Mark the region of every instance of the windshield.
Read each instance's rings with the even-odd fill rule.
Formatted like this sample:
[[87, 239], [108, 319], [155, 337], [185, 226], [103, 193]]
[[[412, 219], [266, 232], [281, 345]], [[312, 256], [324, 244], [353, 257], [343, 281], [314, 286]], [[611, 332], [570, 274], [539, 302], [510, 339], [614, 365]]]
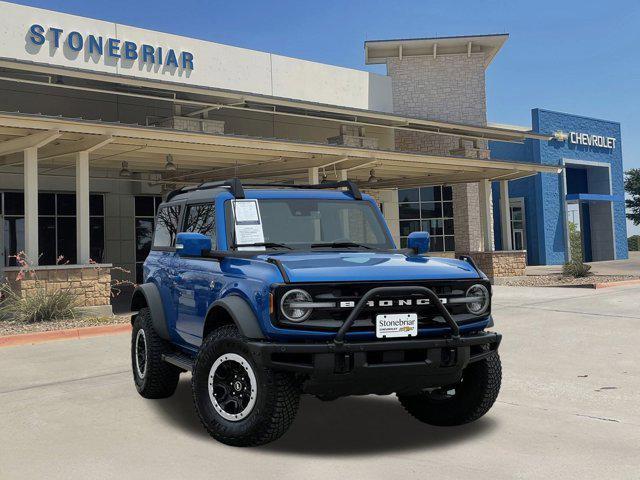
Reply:
[[[258, 199], [265, 248], [291, 248], [295, 249], [338, 248], [388, 249], [393, 248], [383, 223], [371, 203], [364, 201], [345, 201], [326, 199], [308, 199], [292, 198], [288, 199]], [[235, 245], [233, 227], [230, 231], [231, 238], [230, 244]]]

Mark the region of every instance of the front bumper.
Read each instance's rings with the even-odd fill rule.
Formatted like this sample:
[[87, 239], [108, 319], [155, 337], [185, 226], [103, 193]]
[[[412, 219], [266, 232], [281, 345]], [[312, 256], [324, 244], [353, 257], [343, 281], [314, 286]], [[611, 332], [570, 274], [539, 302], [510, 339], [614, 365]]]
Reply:
[[409, 393], [421, 391], [425, 388], [455, 384], [460, 380], [464, 368], [470, 363], [481, 360], [496, 350], [501, 342], [501, 334], [486, 332], [475, 334], [445, 338], [418, 338], [402, 340], [382, 340], [366, 342], [294, 343], [271, 343], [251, 340], [248, 344], [254, 358], [260, 365], [277, 370], [304, 374], [303, 390], [307, 393], [329, 397], [359, 394], [370, 394]]

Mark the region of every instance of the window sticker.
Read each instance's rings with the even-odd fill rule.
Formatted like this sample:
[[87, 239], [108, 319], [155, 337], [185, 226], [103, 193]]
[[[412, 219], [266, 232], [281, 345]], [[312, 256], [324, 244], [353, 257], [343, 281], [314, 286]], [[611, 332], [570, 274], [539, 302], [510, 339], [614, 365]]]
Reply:
[[259, 224], [260, 220], [258, 207], [257, 200], [237, 200], [234, 202], [235, 206], [235, 216], [237, 224], [243, 224], [250, 223]]
[[253, 199], [249, 200], [234, 200], [233, 203], [235, 222], [235, 239], [237, 250], [265, 250], [265, 247], [244, 247], [241, 245], [249, 245], [259, 243], [264, 243], [264, 236], [258, 204], [258, 200]]

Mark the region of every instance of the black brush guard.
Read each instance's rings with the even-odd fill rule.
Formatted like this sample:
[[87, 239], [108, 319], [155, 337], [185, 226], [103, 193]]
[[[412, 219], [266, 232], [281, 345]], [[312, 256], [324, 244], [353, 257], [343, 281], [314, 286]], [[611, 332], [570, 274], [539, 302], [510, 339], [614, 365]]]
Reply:
[[[294, 372], [305, 375], [303, 387], [304, 392], [329, 398], [358, 394], [370, 394], [407, 393], [420, 391], [424, 388], [454, 384], [460, 380], [464, 368], [470, 363], [482, 360], [497, 350], [501, 340], [501, 334], [483, 331], [460, 335], [460, 329], [434, 291], [423, 286], [392, 286], [373, 288], [362, 297], [331, 341], [301, 343], [249, 341], [248, 345], [256, 361], [263, 366], [277, 370]], [[345, 341], [345, 337], [356, 319], [369, 300], [380, 295], [399, 294], [418, 294], [426, 296], [441, 314], [451, 329], [450, 335], [431, 338], [423, 337], [361, 341]]]
[[377, 287], [370, 290], [360, 299], [342, 326], [338, 331], [333, 341], [339, 347], [344, 344], [344, 337], [360, 314], [362, 310], [366, 305], [368, 301], [377, 296], [393, 294], [422, 294], [428, 298], [436, 307], [452, 330], [452, 338], [460, 339], [459, 327], [442, 303], [437, 295], [430, 288], [419, 286], [394, 286], [392, 287]]

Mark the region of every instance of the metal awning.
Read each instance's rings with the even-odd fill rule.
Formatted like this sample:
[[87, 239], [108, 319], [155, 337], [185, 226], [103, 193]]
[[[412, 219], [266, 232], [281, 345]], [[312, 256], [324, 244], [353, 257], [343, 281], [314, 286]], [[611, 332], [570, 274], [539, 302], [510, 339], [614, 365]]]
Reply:
[[[20, 143], [20, 139], [47, 131], [61, 134], [56, 140], [38, 150], [40, 175], [53, 175], [75, 166], [72, 154], [81, 150], [90, 150], [90, 169], [119, 169], [122, 161], [127, 161], [129, 170], [139, 172], [147, 179], [156, 179], [159, 183], [186, 184], [204, 180], [220, 180], [236, 176], [247, 179], [268, 179], [286, 181], [308, 178], [308, 170], [315, 166], [331, 180], [337, 177], [339, 171], [347, 172], [347, 177], [370, 189], [477, 182], [482, 180], [510, 180], [541, 173], [560, 173], [557, 166], [426, 154], [415, 152], [380, 150], [278, 139], [188, 132], [162, 128], [20, 113], [0, 113], [0, 156], [3, 148], [14, 145], [6, 142]], [[0, 158], [0, 171], [22, 162], [16, 149], [4, 148], [5, 157]], [[171, 154], [178, 171], [167, 172], [164, 168], [167, 155]], [[379, 181], [374, 184], [367, 184], [372, 169]]]
[[[187, 115], [197, 115], [209, 110], [227, 110], [255, 112], [267, 115], [313, 119], [345, 124], [386, 128], [394, 130], [427, 133], [473, 139], [521, 142], [526, 139], [549, 140], [551, 136], [521, 129], [490, 125], [476, 125], [405, 116], [389, 113], [323, 104], [278, 97], [156, 80], [146, 80], [120, 74], [116, 75], [102, 72], [93, 72], [67, 67], [55, 67], [44, 64], [0, 58], [0, 80], [10, 82], [42, 86], [53, 89], [63, 89], [121, 96], [127, 96], [165, 102], [183, 106]], [[45, 79], [39, 80], [34, 77], [38, 74], [70, 78], [69, 82], [52, 82]], [[29, 71], [30, 77], [24, 75], [23, 71]]]
[[567, 201], [576, 202], [620, 202], [624, 201], [624, 197], [620, 195], [598, 194], [581, 193], [577, 194], [567, 194], [565, 198]]

